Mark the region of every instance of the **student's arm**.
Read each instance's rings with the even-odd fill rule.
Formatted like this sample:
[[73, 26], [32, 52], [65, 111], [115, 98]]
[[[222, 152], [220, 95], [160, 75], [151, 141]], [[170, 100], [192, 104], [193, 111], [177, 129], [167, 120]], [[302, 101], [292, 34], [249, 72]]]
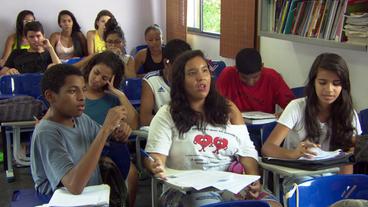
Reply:
[[149, 126], [154, 115], [152, 114], [154, 107], [155, 102], [154, 97], [154, 95], [151, 88], [147, 82], [148, 81], [142, 80], [142, 91], [141, 96], [140, 115], [140, 125], [143, 126]]
[[4, 66], [0, 71], [0, 76], [3, 75], [10, 75], [19, 74], [19, 72], [15, 67], [14, 60], [15, 58], [18, 54], [18, 50], [13, 50], [15, 51], [12, 51], [4, 65]]
[[94, 48], [94, 41], [95, 31], [88, 31], [87, 34], [87, 47], [88, 55], [91, 55], [95, 53]]
[[135, 66], [135, 62], [133, 57], [129, 57], [128, 64], [127, 62], [126, 67], [124, 73], [124, 74], [126, 78], [135, 78], [137, 76], [136, 73]]
[[53, 33], [52, 33], [49, 39], [50, 43], [55, 50], [57, 42], [60, 38], [60, 34], [57, 32]]
[[145, 59], [146, 59], [147, 49], [143, 49], [139, 51], [134, 58], [135, 62], [135, 70], [138, 75], [138, 72], [140, 68], [144, 63]]
[[64, 176], [61, 181], [64, 186], [73, 194], [80, 194], [83, 190], [98, 165], [99, 159], [99, 155], [100, 155], [108, 137], [120, 122], [124, 118], [126, 117], [126, 112], [122, 106], [118, 106], [109, 110], [103, 125], [88, 150], [83, 156], [79, 162], [69, 171]]
[[81, 70], [85, 67], [95, 54], [91, 54], [93, 55], [89, 55], [83, 58], [78, 62], [73, 64], [72, 65]]
[[45, 48], [49, 53], [51, 57], [53, 65], [54, 64], [60, 64], [61, 62], [55, 51], [53, 47], [48, 39], [44, 39], [43, 42], [43, 44]]
[[164, 179], [166, 178], [165, 173], [165, 165], [167, 156], [157, 153], [150, 153], [149, 155], [154, 159], [152, 160], [146, 157], [144, 159], [144, 165], [149, 172], [151, 172], [155, 177]]
[[125, 94], [121, 91], [117, 89], [113, 86], [114, 78], [114, 77], [109, 81], [107, 82], [108, 86], [108, 90], [115, 96], [119, 99], [121, 105], [123, 105], [127, 110], [127, 117], [126, 121], [130, 126], [133, 129], [137, 129], [138, 127], [138, 114], [137, 112], [128, 99]]
[[0, 60], [0, 65], [2, 68], [5, 64], [12, 51], [12, 48], [15, 43], [15, 34], [13, 34], [9, 36], [8, 37], [6, 41], [2, 57]]
[[4, 67], [0, 70], [0, 76], [5, 75], [11, 75], [20, 74], [18, 70], [16, 68], [12, 68]]
[[240, 111], [237, 107], [232, 101], [228, 100], [228, 102], [230, 106], [230, 123], [234, 125], [243, 125], [245, 124], [244, 120]]
[[297, 159], [304, 156], [308, 157], [310, 155], [314, 155], [315, 153], [309, 150], [312, 148], [318, 146], [308, 141], [300, 142], [297, 148], [292, 150], [281, 147], [281, 144], [288, 134], [290, 130], [289, 128], [279, 123], [278, 123], [269, 136], [264, 144], [262, 148], [262, 155], [272, 157], [278, 158], [293, 159]]

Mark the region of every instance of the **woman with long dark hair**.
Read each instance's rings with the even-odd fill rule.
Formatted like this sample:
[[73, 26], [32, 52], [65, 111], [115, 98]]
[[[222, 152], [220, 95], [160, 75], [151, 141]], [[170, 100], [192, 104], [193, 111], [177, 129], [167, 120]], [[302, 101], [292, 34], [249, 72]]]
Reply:
[[4, 50], [1, 60], [0, 58], [0, 66], [3, 67], [12, 50], [17, 49], [29, 49], [29, 44], [24, 35], [23, 31], [25, 24], [31, 21], [34, 21], [35, 19], [33, 12], [29, 10], [22, 10], [18, 15], [16, 21], [16, 32], [7, 37]]
[[[147, 168], [157, 177], [165, 178], [165, 167], [180, 170], [191, 170], [226, 171], [232, 162], [238, 157], [247, 174], [258, 175], [258, 167], [257, 162], [258, 156], [253, 144], [250, 140], [247, 130], [240, 112], [234, 104], [218, 94], [215, 88], [206, 59], [200, 50], [185, 52], [174, 61], [172, 70], [171, 103], [160, 108], [150, 125], [146, 149], [155, 161], [145, 160]], [[204, 204], [227, 200], [222, 193], [217, 191], [195, 192], [185, 195], [173, 189], [168, 189], [161, 198], [161, 206], [200, 206]], [[260, 193], [261, 186], [258, 180], [243, 191], [244, 199], [262, 199], [265, 194]], [[188, 200], [197, 202], [188, 205]], [[277, 206], [277, 202], [272, 203]]]
[[[348, 152], [353, 150], [354, 144], [354, 136], [361, 133], [361, 129], [357, 115], [353, 108], [348, 67], [343, 58], [336, 54], [330, 53], [323, 53], [318, 56], [313, 63], [308, 76], [308, 81], [305, 90], [306, 97], [294, 100], [286, 107], [278, 121], [278, 123], [268, 138], [262, 149], [263, 155], [274, 157], [290, 159], [297, 159], [301, 157], [314, 157], [317, 147], [327, 151], [341, 149]], [[340, 168], [340, 173], [349, 174], [353, 172], [352, 165], [348, 165]], [[280, 145], [284, 142], [283, 146]]]
[[77, 57], [83, 57], [87, 55], [87, 48], [86, 39], [82, 32], [81, 33], [81, 28], [76, 19], [74, 15], [70, 11], [66, 10], [61, 10], [58, 15], [58, 22], [60, 29], [61, 27], [61, 32], [57, 32], [53, 33], [50, 37], [50, 41], [51, 45], [55, 48], [55, 51], [61, 60], [66, 61], [72, 58]]

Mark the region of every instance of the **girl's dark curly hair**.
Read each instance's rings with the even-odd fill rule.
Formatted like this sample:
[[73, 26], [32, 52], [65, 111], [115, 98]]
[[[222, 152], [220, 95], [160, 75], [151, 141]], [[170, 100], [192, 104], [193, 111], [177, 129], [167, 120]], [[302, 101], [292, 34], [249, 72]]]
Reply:
[[83, 70], [83, 75], [86, 82], [88, 82], [89, 75], [93, 67], [98, 64], [103, 64], [107, 66], [112, 69], [113, 75], [115, 75], [114, 82], [113, 84], [115, 88], [119, 88], [121, 82], [123, 78], [124, 65], [122, 61], [119, 56], [114, 53], [110, 51], [104, 51], [104, 52], [94, 55], [94, 56], [88, 63]]
[[[103, 34], [103, 38], [105, 42], [106, 42], [108, 35], [115, 34], [117, 34], [120, 39], [121, 37], [121, 39], [125, 46], [126, 45], [126, 41], [125, 36], [123, 31], [119, 25], [117, 21], [114, 17], [112, 17], [106, 22], [105, 26], [105, 30]], [[121, 48], [125, 51], [123, 52], [126, 53], [126, 49], [125, 48]]]
[[215, 88], [214, 81], [211, 81], [209, 93], [205, 99], [204, 108], [204, 112], [203, 114], [192, 109], [189, 101], [185, 87], [185, 66], [188, 61], [196, 57], [201, 57], [205, 62], [206, 60], [203, 53], [199, 50], [192, 51], [187, 51], [176, 58], [173, 64], [172, 71], [171, 101], [170, 105], [171, 107], [170, 112], [176, 127], [181, 135], [186, 132], [193, 126], [197, 126], [200, 130], [204, 130], [207, 123], [216, 126], [222, 126], [226, 125], [229, 119], [230, 106], [227, 100], [218, 93]]
[[339, 96], [332, 104], [328, 123], [329, 127], [329, 130], [326, 136], [330, 136], [330, 149], [333, 150], [341, 148], [346, 151], [350, 149], [353, 145], [352, 140], [353, 133], [355, 129], [352, 125], [354, 114], [353, 106], [350, 88], [349, 72], [347, 64], [339, 55], [331, 53], [323, 53], [317, 57], [312, 65], [308, 76], [308, 80], [305, 91], [307, 97], [306, 101], [305, 118], [305, 125], [307, 133], [307, 137], [314, 143], [318, 143], [321, 133], [318, 119], [318, 115], [320, 112], [318, 95], [317, 97], [315, 86], [315, 80], [319, 70], [327, 70], [336, 73], [340, 79], [342, 88], [342, 90]]
[[22, 38], [24, 34], [24, 18], [28, 15], [32, 15], [34, 18], [34, 13], [32, 11], [28, 10], [22, 10], [18, 15], [16, 21], [16, 49], [20, 49], [21, 47]]
[[81, 28], [75, 17], [72, 12], [71, 12], [68, 10], [63, 10], [59, 12], [58, 17], [58, 23], [60, 26], [61, 16], [66, 15], [70, 16], [70, 19], [71, 17], [73, 23], [71, 36], [74, 48], [74, 56], [78, 57], [82, 57], [86, 55], [86, 51], [85, 45], [82, 44], [81, 35], [83, 35], [81, 32]]

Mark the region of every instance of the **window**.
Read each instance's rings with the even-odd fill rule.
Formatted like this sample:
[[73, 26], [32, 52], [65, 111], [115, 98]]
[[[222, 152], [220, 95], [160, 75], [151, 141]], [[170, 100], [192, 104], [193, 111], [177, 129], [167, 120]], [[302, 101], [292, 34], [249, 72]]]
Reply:
[[188, 0], [187, 11], [187, 26], [189, 31], [218, 36], [220, 33], [221, 6], [221, 0]]

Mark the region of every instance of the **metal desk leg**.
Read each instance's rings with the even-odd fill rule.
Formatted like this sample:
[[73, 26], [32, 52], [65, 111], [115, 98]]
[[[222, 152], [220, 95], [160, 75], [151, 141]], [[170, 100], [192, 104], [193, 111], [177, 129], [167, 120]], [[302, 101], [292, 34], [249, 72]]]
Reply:
[[152, 207], [158, 207], [158, 182], [153, 176], [151, 179], [151, 193]]
[[274, 187], [274, 191], [275, 197], [279, 199], [279, 201], [282, 201], [282, 198], [280, 196], [280, 175], [277, 173], [273, 172], [273, 177]]
[[30, 164], [30, 159], [25, 157], [25, 155], [22, 155], [21, 152], [20, 134], [20, 127], [16, 126], [13, 126], [13, 148], [14, 148], [13, 152], [14, 158], [16, 161], [16, 163], [26, 166], [29, 166]]
[[[12, 163], [12, 156], [11, 145], [10, 132], [5, 131], [6, 140], [6, 152], [3, 153], [6, 153], [7, 161], [6, 177], [8, 182], [14, 182], [15, 180], [15, 178]], [[5, 128], [3, 129], [5, 130]]]

